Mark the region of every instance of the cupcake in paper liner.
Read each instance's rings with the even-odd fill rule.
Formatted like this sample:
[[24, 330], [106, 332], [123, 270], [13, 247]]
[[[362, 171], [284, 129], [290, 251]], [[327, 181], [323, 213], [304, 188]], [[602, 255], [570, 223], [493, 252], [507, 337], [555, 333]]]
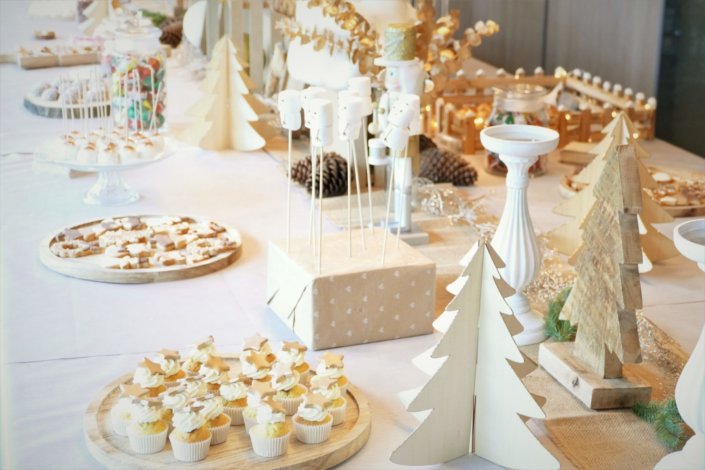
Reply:
[[320, 395], [330, 402], [327, 410], [331, 415], [333, 419], [333, 427], [343, 423], [347, 406], [347, 400], [343, 397], [339, 386], [338, 385], [338, 380], [327, 377], [319, 376], [314, 376], [311, 380], [310, 386], [313, 393]]
[[338, 385], [343, 395], [346, 393], [348, 384], [349, 383], [347, 377], [343, 375], [344, 367], [343, 360], [344, 356], [336, 354], [327, 351], [323, 356], [320, 357], [320, 362], [316, 368], [315, 372], [317, 376], [325, 377], [337, 380]]
[[301, 343], [295, 342], [283, 341], [280, 350], [277, 354], [278, 362], [293, 364], [292, 365], [293, 370], [299, 374], [301, 384], [308, 386], [308, 382], [311, 372], [309, 364], [305, 360], [305, 352], [307, 351], [307, 347]]
[[209, 355], [216, 355], [216, 350], [213, 336], [208, 336], [206, 339], [192, 346], [191, 350], [188, 352], [186, 360], [184, 362], [182, 367], [186, 372], [197, 373], [202, 365], [206, 363]]
[[173, 429], [172, 419], [175, 410], [183, 408], [187, 406], [190, 400], [190, 397], [186, 390], [186, 387], [182, 384], [169, 388], [159, 396], [162, 401], [162, 418], [168, 425], [169, 423], [170, 430]]
[[133, 417], [132, 422], [127, 429], [128, 438], [133, 451], [139, 454], [153, 454], [159, 452], [164, 449], [166, 442], [168, 431], [168, 426], [162, 419], [161, 402], [157, 400], [135, 400], [133, 404]]
[[230, 417], [224, 413], [224, 409], [222, 401], [222, 397], [212, 394], [208, 394], [197, 401], [195, 405], [201, 408], [200, 413], [206, 421], [206, 428], [211, 432], [212, 436], [210, 445], [216, 445], [224, 443], [227, 439], [231, 421]]
[[134, 383], [149, 391], [148, 396], [154, 398], [166, 390], [164, 383], [164, 373], [160, 365], [146, 358], [138, 365], [133, 376], [133, 383]]
[[247, 406], [248, 378], [241, 374], [240, 376], [221, 384], [219, 392], [223, 399], [224, 411], [231, 419], [231, 426], [236, 426], [244, 424], [243, 412]]
[[185, 462], [196, 462], [204, 459], [208, 456], [212, 436], [210, 431], [206, 427], [206, 421], [200, 412], [202, 407], [193, 405], [175, 411], [173, 419], [174, 429], [169, 436], [169, 438], [174, 456], [177, 460]]
[[296, 414], [293, 418], [294, 429], [297, 439], [304, 444], [318, 444], [327, 440], [330, 436], [333, 423], [333, 417], [326, 411], [331, 402], [321, 395], [317, 394], [309, 393], [305, 397]]
[[303, 398], [307, 391], [307, 388], [299, 383], [299, 373], [293, 370], [291, 363], [277, 362], [272, 370], [272, 378], [271, 385], [276, 391], [274, 396], [274, 400], [282, 404], [288, 417], [295, 414], [299, 406], [303, 402]]
[[255, 335], [246, 339], [243, 344], [243, 355], [250, 352], [254, 352], [262, 355], [266, 358], [268, 362], [273, 363], [277, 358], [277, 356], [273, 354], [271, 347], [267, 338], [262, 336], [258, 332]]
[[133, 399], [138, 398], [143, 398], [147, 396], [149, 391], [136, 384], [120, 384], [121, 396], [110, 412], [111, 422], [114, 432], [121, 436], [127, 436], [127, 429], [132, 421], [132, 414], [134, 406]]
[[259, 381], [268, 382], [272, 379], [270, 375], [272, 364], [267, 358], [267, 355], [256, 352], [257, 351], [247, 350], [240, 355], [241, 373], [252, 381]]
[[230, 370], [230, 366], [220, 357], [212, 355], [208, 355], [207, 360], [204, 364], [202, 364], [199, 370], [199, 375], [203, 377], [203, 381], [206, 383], [209, 392], [218, 392], [221, 383], [229, 380], [228, 371]]
[[249, 432], [250, 428], [257, 423], [257, 411], [265, 398], [274, 395], [275, 391], [269, 382], [253, 381], [246, 395], [247, 406], [243, 411], [243, 421], [245, 426], [246, 432]]
[[254, 452], [259, 456], [269, 458], [281, 456], [286, 452], [288, 445], [291, 432], [290, 427], [286, 422], [286, 416], [283, 408], [281, 404], [273, 400], [271, 396], [266, 396], [257, 409], [257, 424], [251, 427], [249, 433]]
[[164, 375], [164, 385], [168, 388], [175, 386], [178, 380], [184, 378], [186, 374], [181, 367], [181, 359], [178, 351], [167, 349], [161, 349], [158, 354], [156, 361], [160, 366]]

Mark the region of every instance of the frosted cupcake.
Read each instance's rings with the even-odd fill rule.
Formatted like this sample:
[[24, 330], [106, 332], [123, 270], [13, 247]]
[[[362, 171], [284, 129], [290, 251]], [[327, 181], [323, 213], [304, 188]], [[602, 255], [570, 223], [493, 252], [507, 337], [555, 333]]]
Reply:
[[242, 354], [240, 359], [241, 363], [241, 373], [253, 381], [260, 381], [269, 382], [271, 379], [270, 373], [272, 364], [268, 360], [265, 355], [252, 351], [247, 351]]
[[258, 333], [253, 336], [246, 339], [243, 346], [243, 354], [249, 351], [253, 351], [266, 356], [267, 360], [271, 363], [275, 361], [276, 357], [273, 353], [270, 345], [268, 339], [264, 337]]
[[121, 396], [111, 410], [111, 422], [114, 432], [121, 436], [127, 436], [127, 429], [132, 421], [132, 414], [134, 406], [132, 401], [136, 398], [143, 398], [147, 396], [149, 391], [135, 384], [120, 384]]
[[226, 441], [231, 421], [230, 417], [224, 413], [224, 407], [221, 397], [213, 394], [208, 394], [196, 402], [196, 406], [203, 407], [200, 411], [201, 415], [206, 419], [206, 426], [212, 434], [211, 445], [217, 445]]
[[180, 355], [176, 350], [163, 349], [159, 351], [156, 362], [160, 365], [165, 376], [164, 381], [166, 387], [174, 386], [178, 380], [187, 376], [181, 367]]
[[272, 400], [270, 397], [265, 398], [257, 409], [257, 424], [252, 427], [249, 432], [254, 452], [259, 456], [268, 458], [281, 456], [286, 452], [288, 445], [291, 432], [290, 427], [286, 422], [286, 418], [283, 407], [277, 402]]
[[315, 371], [317, 376], [325, 377], [337, 380], [339, 386], [342, 394], [345, 394], [347, 390], [348, 380], [343, 374], [344, 367], [343, 362], [343, 355], [333, 354], [335, 353], [327, 352], [322, 356], [320, 358], [320, 362]]
[[330, 405], [330, 401], [318, 394], [309, 394], [304, 397], [304, 401], [299, 407], [297, 412], [293, 419], [294, 428], [297, 439], [305, 444], [317, 444], [326, 441], [330, 436], [333, 420], [330, 414], [326, 410]]
[[193, 346], [189, 352], [183, 366], [184, 370], [197, 373], [200, 368], [208, 359], [208, 355], [215, 355], [216, 353], [213, 336], [209, 336], [207, 339]]
[[275, 394], [275, 390], [271, 386], [269, 382], [254, 381], [247, 392], [247, 406], [243, 411], [243, 420], [245, 425], [245, 429], [249, 432], [250, 428], [257, 422], [256, 418], [257, 410], [265, 398]]
[[177, 460], [187, 462], [193, 462], [202, 460], [206, 458], [209, 451], [212, 434], [206, 427], [206, 419], [201, 415], [201, 406], [192, 406], [175, 411], [173, 418], [174, 429], [169, 436], [169, 440], [171, 444], [174, 456]]
[[208, 390], [212, 392], [217, 392], [220, 387], [220, 383], [228, 380], [229, 378], [227, 373], [230, 369], [230, 366], [218, 356], [208, 355], [206, 362], [202, 364], [199, 370], [199, 375], [203, 376], [203, 381], [207, 384]]
[[337, 380], [326, 377], [319, 376], [315, 376], [311, 379], [310, 386], [312, 393], [320, 395], [330, 402], [329, 406], [327, 410], [331, 415], [333, 419], [333, 427], [343, 423], [348, 401], [342, 395]]
[[300, 374], [292, 369], [292, 364], [286, 363], [278, 362], [272, 370], [272, 376], [271, 385], [277, 391], [273, 399], [283, 405], [287, 416], [291, 416], [295, 414], [307, 391], [307, 388], [299, 383]]
[[178, 386], [183, 386], [189, 398], [194, 399], [200, 398], [208, 393], [208, 388], [206, 383], [202, 380], [202, 376], [195, 375], [197, 376], [188, 377], [178, 380], [177, 383]]
[[283, 341], [280, 350], [277, 355], [279, 363], [280, 362], [293, 364], [293, 369], [300, 374], [300, 379], [303, 384], [306, 385], [308, 381], [310, 366], [305, 360], [305, 352], [307, 351], [307, 347], [301, 343], [295, 342]]
[[241, 425], [244, 424], [243, 416], [243, 412], [247, 405], [247, 395], [249, 379], [242, 375], [237, 378], [221, 384], [219, 391], [220, 395], [223, 399], [224, 411], [231, 419], [231, 426]]
[[151, 454], [159, 452], [164, 449], [166, 442], [168, 431], [168, 425], [162, 420], [161, 403], [157, 400], [135, 400], [133, 414], [133, 421], [127, 428], [130, 445], [133, 451], [140, 454]]
[[148, 390], [149, 392], [149, 397], [156, 397], [167, 389], [164, 385], [164, 374], [160, 365], [146, 358], [139, 365], [136, 370], [133, 377], [133, 382]]
[[180, 409], [186, 407], [190, 401], [190, 397], [186, 390], [185, 386], [181, 385], [168, 389], [160, 395], [162, 402], [162, 419], [166, 422], [171, 425], [173, 416], [174, 410]]

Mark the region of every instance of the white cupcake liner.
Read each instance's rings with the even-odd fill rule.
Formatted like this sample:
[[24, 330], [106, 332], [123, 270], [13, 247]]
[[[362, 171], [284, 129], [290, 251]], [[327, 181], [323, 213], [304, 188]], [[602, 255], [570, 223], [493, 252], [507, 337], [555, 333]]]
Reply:
[[244, 412], [245, 407], [229, 407], [225, 406], [224, 409], [224, 413], [230, 417], [231, 421], [231, 426], [236, 426], [243, 425], [244, 423], [243, 410]]
[[168, 437], [171, 444], [174, 456], [177, 460], [185, 462], [194, 462], [202, 460], [206, 458], [209, 451], [212, 435], [209, 435], [208, 439], [200, 442], [190, 443], [184, 442], [174, 438], [173, 439], [173, 434]]
[[257, 421], [256, 417], [250, 417], [243, 412], [243, 419], [246, 431], [248, 434], [252, 427], [256, 425]]
[[273, 438], [267, 437], [264, 425], [259, 424], [252, 427], [249, 433], [254, 452], [259, 456], [267, 458], [277, 457], [283, 455], [287, 449], [291, 432], [289, 432], [284, 436]]
[[157, 434], [140, 434], [135, 432], [136, 428], [131, 426], [128, 430], [128, 438], [133, 451], [139, 454], [153, 454], [162, 451], [165, 446], [168, 432], [168, 428], [166, 428], [161, 432]]
[[325, 441], [329, 438], [332, 427], [333, 420], [329, 419], [323, 423], [316, 425], [309, 425], [300, 423], [297, 419], [293, 419], [295, 433], [298, 440], [305, 444], [317, 444]]
[[282, 405], [285, 411], [285, 416], [293, 416], [297, 411], [299, 406], [303, 401], [306, 392], [298, 397], [294, 398], [279, 398], [275, 396], [274, 400]]
[[225, 442], [227, 438], [231, 423], [230, 417], [226, 414], [228, 421], [224, 424], [220, 426], [214, 427], [208, 427], [212, 434], [210, 446], [221, 444]]
[[128, 436], [127, 429], [131, 422], [132, 421], [128, 419], [124, 419], [121, 415], [124, 413], [116, 407], [111, 410], [111, 422], [114, 432], [119, 435], [124, 437]]
[[331, 415], [333, 419], [332, 425], [335, 426], [343, 423], [347, 407], [347, 400], [343, 398], [344, 402], [343, 406], [329, 408], [328, 411]]

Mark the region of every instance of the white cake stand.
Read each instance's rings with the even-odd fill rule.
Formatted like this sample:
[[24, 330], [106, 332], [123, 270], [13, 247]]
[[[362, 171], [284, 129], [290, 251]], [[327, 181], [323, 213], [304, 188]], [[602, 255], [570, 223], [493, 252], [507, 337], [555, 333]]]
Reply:
[[558, 146], [559, 135], [556, 131], [544, 127], [528, 125], [502, 125], [485, 128], [479, 136], [484, 148], [499, 155], [500, 160], [507, 166], [508, 172], [506, 180], [507, 194], [503, 214], [491, 244], [506, 265], [500, 272], [504, 280], [515, 290], [515, 294], [506, 300], [517, 319], [523, 326], [523, 331], [513, 337], [517, 345], [534, 344], [545, 340], [544, 323], [542, 316], [532, 311], [528, 300], [522, 290], [534, 280], [540, 269], [542, 257], [529, 213], [526, 193], [529, 182], [529, 169], [538, 159], [539, 155], [546, 154], [552, 151]]
[[93, 172], [98, 173], [97, 181], [85, 195], [83, 199], [84, 203], [92, 205], [114, 206], [130, 204], [138, 200], [140, 196], [138, 192], [131, 188], [123, 179], [121, 173], [125, 171], [149, 165], [161, 161], [173, 154], [173, 150], [169, 144], [165, 142], [165, 147], [163, 151], [149, 159], [134, 159], [118, 164], [85, 164], [74, 161], [64, 161], [51, 158], [49, 151], [46, 146], [35, 154], [38, 161], [82, 172]]

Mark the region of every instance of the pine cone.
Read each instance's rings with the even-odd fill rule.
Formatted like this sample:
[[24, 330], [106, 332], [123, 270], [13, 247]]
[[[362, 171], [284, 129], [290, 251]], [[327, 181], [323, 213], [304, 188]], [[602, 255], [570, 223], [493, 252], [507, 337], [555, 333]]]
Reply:
[[420, 134], [419, 137], [419, 151], [422, 152], [430, 148], [437, 148], [437, 145], [431, 138], [424, 134]]
[[[339, 154], [332, 152], [324, 153], [323, 174], [323, 197], [328, 197], [342, 195], [347, 192], [347, 162]], [[299, 184], [304, 185], [310, 194], [312, 185], [311, 170], [311, 160], [310, 155], [305, 158], [297, 162], [292, 168], [292, 179]], [[318, 167], [315, 179], [316, 183], [316, 191], [318, 191], [318, 182], [320, 178], [320, 170]]]
[[428, 178], [435, 183], [449, 182], [457, 186], [468, 186], [474, 184], [478, 176], [477, 172], [473, 166], [462, 158], [460, 155], [450, 151], [437, 148], [430, 148], [421, 153], [420, 177]]
[[171, 19], [166, 21], [161, 27], [162, 34], [159, 39], [162, 44], [168, 45], [174, 48], [178, 47], [182, 40], [183, 32], [183, 27], [182, 20]]

